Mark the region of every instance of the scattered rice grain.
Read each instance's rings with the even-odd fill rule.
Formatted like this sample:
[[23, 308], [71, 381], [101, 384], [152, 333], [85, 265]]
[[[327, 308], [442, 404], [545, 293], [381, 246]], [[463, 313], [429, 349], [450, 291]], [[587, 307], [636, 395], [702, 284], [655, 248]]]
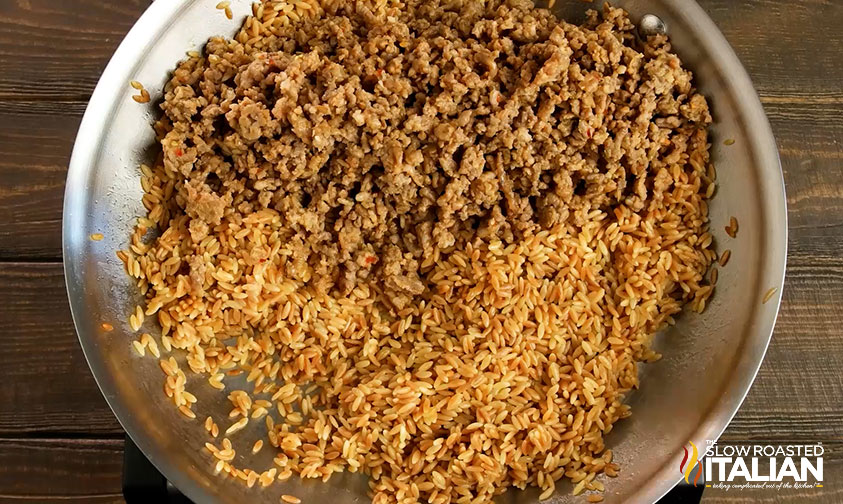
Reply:
[[195, 419], [196, 417], [195, 413], [187, 406], [182, 405], [178, 408], [181, 413], [185, 416], [191, 419]]
[[731, 256], [731, 251], [730, 249], [726, 249], [721, 255], [719, 260], [718, 262], [721, 267], [725, 267], [727, 263], [728, 263]]
[[730, 219], [728, 226], [727, 225], [725, 229], [728, 235], [732, 238], [736, 238], [738, 230], [738, 222], [736, 217], [732, 216]]
[[244, 417], [233, 424], [225, 431], [225, 435], [230, 435], [237, 432], [242, 429], [246, 426], [248, 422], [248, 418]]
[[774, 287], [769, 289], [768, 289], [765, 294], [762, 301], [762, 304], [766, 304], [774, 295], [777, 290], [778, 289]]

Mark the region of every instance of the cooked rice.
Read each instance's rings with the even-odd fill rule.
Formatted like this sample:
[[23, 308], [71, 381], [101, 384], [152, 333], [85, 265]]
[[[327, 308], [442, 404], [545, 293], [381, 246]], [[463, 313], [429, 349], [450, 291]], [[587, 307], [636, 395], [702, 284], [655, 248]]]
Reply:
[[737, 218], [733, 216], [730, 219], [729, 224], [725, 228], [726, 234], [732, 238], [736, 238], [739, 227]]
[[139, 94], [137, 95], [132, 95], [132, 99], [137, 102], [140, 103], [147, 103], [149, 102], [151, 98], [147, 90], [145, 89], [141, 89]]
[[143, 309], [141, 306], [137, 306], [135, 312], [130, 316], [129, 321], [130, 326], [133, 331], [138, 331], [142, 325], [145, 317]]
[[720, 257], [718, 262], [721, 267], [725, 267], [729, 260], [731, 256], [731, 250], [729, 249], [725, 249], [727, 250], [723, 251]]
[[156, 358], [160, 358], [160, 351], [158, 347], [157, 343], [153, 337], [149, 333], [144, 333], [141, 337], [141, 342], [145, 348], [149, 350], [151, 355]]
[[233, 424], [225, 431], [225, 435], [230, 435], [235, 433], [243, 429], [247, 424], [249, 419], [245, 417], [239, 420]]
[[181, 413], [188, 418], [193, 419], [197, 418], [195, 414], [188, 406], [184, 405], [183, 405], [178, 408]]
[[[235, 419], [224, 435], [243, 429], [251, 419], [266, 416], [267, 441], [278, 451], [271, 474], [231, 466], [235, 451], [226, 437], [221, 448], [205, 443], [215, 459], [215, 471], [230, 473], [251, 486], [298, 476], [325, 479], [343, 470], [369, 474], [374, 503], [424, 500], [433, 503], [487, 501], [511, 487], [539, 486], [547, 499], [563, 477], [574, 483], [574, 494], [604, 490], [596, 475], [616, 476], [619, 468], [603, 441], [618, 420], [631, 415], [623, 398], [638, 385], [638, 363], [660, 358], [649, 346], [654, 334], [687, 305], [702, 312], [718, 275], [705, 283], [706, 270], [716, 258], [708, 228], [707, 199], [714, 191], [714, 170], [708, 159], [707, 106], [663, 36], [636, 43], [633, 25], [621, 10], [608, 8], [581, 27], [564, 24], [550, 35], [556, 19], [525, 1], [450, 4], [455, 11], [441, 15], [439, 1], [357, 1], [355, 10], [333, 0], [257, 3], [234, 41], [210, 40], [207, 57], [191, 53], [164, 90], [168, 116], [156, 125], [164, 152], [153, 166], [142, 168], [143, 203], [149, 214], [135, 228], [129, 249], [117, 254], [147, 300], [129, 324], [140, 327], [144, 314], [158, 318], [164, 350], [178, 349], [191, 373], [207, 375], [210, 387], [223, 390], [225, 377], [245, 373], [252, 390], [227, 393]], [[432, 242], [403, 275], [417, 272], [422, 291], [401, 298], [377, 276], [357, 275], [345, 292], [340, 283], [318, 281], [350, 266], [314, 247], [302, 262], [288, 234], [291, 216], [283, 206], [267, 207], [261, 188], [273, 166], [235, 132], [213, 139], [213, 184], [232, 195], [217, 215], [216, 193], [191, 194], [191, 163], [199, 163], [196, 145], [211, 138], [188, 130], [197, 110], [183, 110], [185, 93], [204, 96], [205, 112], [229, 120], [250, 63], [265, 59], [268, 51], [294, 68], [288, 53], [306, 44], [353, 36], [337, 28], [365, 24], [371, 35], [400, 33], [415, 15], [437, 16], [445, 32], [473, 16], [502, 17], [525, 39], [575, 45], [562, 85], [550, 85], [541, 96], [568, 111], [552, 133], [529, 132], [563, 154], [546, 168], [562, 178], [569, 163], [590, 171], [571, 187], [570, 203], [555, 202], [548, 222], [520, 207], [524, 219], [513, 225], [517, 212], [497, 213], [503, 232], [484, 234], [455, 222], [452, 243]], [[158, 361], [165, 375], [164, 392], [184, 415], [194, 418], [184, 372], [173, 356]], [[296, 93], [306, 109], [319, 94], [305, 84]], [[289, 153], [310, 164], [319, 150]], [[384, 261], [374, 245], [363, 266]], [[513, 123], [543, 113], [518, 109]], [[321, 243], [327, 247], [336, 237], [327, 226]], [[216, 438], [219, 427], [209, 417], [204, 426]], [[623, 163], [640, 162], [627, 179]], [[312, 109], [314, 122], [330, 110]], [[514, 125], [501, 139], [521, 135]], [[596, 159], [612, 149], [614, 162]], [[527, 63], [519, 71], [541, 73]], [[286, 78], [268, 81], [283, 88]], [[385, 246], [407, 247], [400, 239]], [[620, 57], [631, 59], [620, 71]], [[322, 176], [341, 177], [342, 169]]]
[[762, 301], [762, 304], [766, 304], [773, 297], [777, 290], [778, 289], [774, 287], [772, 288], [771, 288], [766, 291]]

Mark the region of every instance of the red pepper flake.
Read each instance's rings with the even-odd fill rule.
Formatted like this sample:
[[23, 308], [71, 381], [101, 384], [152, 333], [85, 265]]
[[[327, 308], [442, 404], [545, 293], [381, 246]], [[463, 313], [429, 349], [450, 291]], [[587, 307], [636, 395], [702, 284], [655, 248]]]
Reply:
[[376, 256], [370, 256], [365, 259], [366, 264], [373, 264], [378, 261]]
[[588, 130], [587, 128], [587, 136], [589, 139], [592, 138], [593, 132], [593, 130], [589, 128]]
[[274, 59], [270, 58], [269, 60], [269, 64], [274, 66], [275, 64]]
[[180, 148], [179, 148], [175, 150], [175, 152], [176, 156], [181, 157], [184, 153], [182, 149]]
[[379, 79], [383, 73], [383, 69], [378, 69], [380, 70], [377, 70], [376, 74]]

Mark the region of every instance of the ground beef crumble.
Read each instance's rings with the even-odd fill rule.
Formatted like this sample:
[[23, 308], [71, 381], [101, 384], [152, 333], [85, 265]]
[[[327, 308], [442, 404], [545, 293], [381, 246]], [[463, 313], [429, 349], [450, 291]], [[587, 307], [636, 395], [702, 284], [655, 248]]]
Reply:
[[[645, 214], [680, 177], [676, 165], [707, 162], [705, 126], [711, 121], [707, 105], [663, 36], [640, 41], [624, 11], [607, 7], [578, 26], [561, 21], [528, 0], [486, 1], [415, 0], [400, 11], [373, 12], [364, 2], [348, 2], [317, 20], [294, 23], [254, 46], [220, 38], [209, 41], [205, 56], [182, 61], [166, 88], [162, 118], [157, 124], [165, 170], [175, 176], [176, 201], [190, 218], [190, 239], [197, 243], [226, 222], [237, 222], [264, 208], [279, 213], [278, 232], [290, 254], [286, 274], [326, 290], [350, 291], [362, 279], [379, 279], [398, 307], [425, 290], [423, 258], [435, 252], [494, 236], [509, 243], [538, 226], [566, 225], [575, 230], [587, 221], [590, 211], [622, 205]], [[192, 287], [202, 289], [204, 269], [190, 261]]]

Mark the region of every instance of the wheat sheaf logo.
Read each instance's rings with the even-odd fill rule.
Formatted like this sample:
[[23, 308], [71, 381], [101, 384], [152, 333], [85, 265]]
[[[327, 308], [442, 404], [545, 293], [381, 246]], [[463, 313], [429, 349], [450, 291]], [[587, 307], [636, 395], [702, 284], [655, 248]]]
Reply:
[[[680, 473], [684, 474], [684, 479], [687, 484], [693, 484], [695, 488], [702, 474], [702, 467], [698, 457], [699, 453], [696, 446], [692, 441], [688, 441], [692, 448], [689, 458], [689, 452], [688, 448], [683, 446], [684, 456], [680, 464]], [[689, 480], [692, 472], [696, 466], [700, 466], [694, 477], [692, 482]]]

